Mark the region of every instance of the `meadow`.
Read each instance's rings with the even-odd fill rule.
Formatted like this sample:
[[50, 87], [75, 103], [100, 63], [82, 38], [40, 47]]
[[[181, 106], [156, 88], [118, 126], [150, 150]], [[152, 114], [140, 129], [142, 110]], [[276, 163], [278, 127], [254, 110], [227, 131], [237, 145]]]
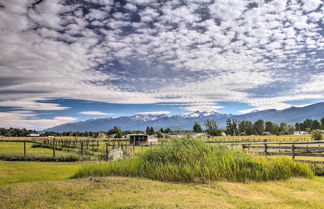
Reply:
[[278, 136], [274, 135], [254, 136], [218, 136], [207, 138], [206, 137], [206, 141], [265, 141], [263, 140], [272, 141], [306, 141], [311, 140], [311, 135], [307, 134], [309, 135], [282, 135]]
[[154, 147], [130, 158], [118, 161], [106, 163], [96, 163], [84, 166], [76, 173], [75, 177], [94, 176], [111, 176], [115, 175], [122, 176], [129, 176], [144, 177], [164, 181], [187, 182], [205, 182], [217, 180], [224, 180], [236, 182], [259, 181], [278, 180], [287, 179], [291, 177], [304, 177], [308, 178], [312, 177], [312, 172], [307, 165], [285, 158], [268, 158], [257, 155], [249, 154], [237, 149], [232, 149], [222, 145], [211, 146], [197, 139], [185, 138], [187, 139], [179, 139], [161, 146]]
[[[156, 176], [136, 175], [126, 175], [128, 171], [124, 166], [117, 165], [124, 161], [103, 163], [89, 162], [24, 162], [0, 161], [0, 208], [120, 208], [317, 208], [324, 208], [324, 177], [310, 175], [309, 169], [304, 167], [303, 164], [293, 162], [289, 157], [272, 157], [281, 159], [273, 161], [272, 167], [268, 165], [269, 160], [246, 157], [241, 151], [236, 152], [227, 148], [222, 148], [227, 150], [223, 156], [218, 159], [218, 164], [212, 163], [208, 158], [214, 158], [219, 148], [209, 148], [201, 160], [193, 149], [189, 153], [179, 147], [166, 148], [160, 147], [135, 147], [135, 158], [149, 162], [143, 165], [143, 161], [139, 161], [142, 166], [139, 173], [146, 171]], [[179, 178], [179, 170], [164, 170], [161, 166], [152, 167], [152, 162], [159, 161], [180, 164], [185, 168], [190, 162], [198, 168], [184, 173], [185, 181], [168, 178], [166, 174], [175, 173], [174, 177]], [[203, 179], [207, 176], [196, 171], [203, 169], [208, 172], [210, 165], [215, 167], [212, 169], [221, 168], [223, 178]], [[10, 142], [11, 145], [4, 146], [0, 142], [0, 154], [8, 152], [15, 153], [22, 152], [22, 143]], [[105, 171], [110, 165], [118, 169], [122, 168], [124, 174], [116, 172], [97, 175], [96, 173], [87, 173], [87, 169], [98, 168]], [[254, 169], [261, 169], [266, 178], [259, 174], [259, 178], [251, 177], [238, 179], [233, 177], [240, 175], [247, 177]], [[52, 150], [45, 148], [31, 148], [31, 142], [26, 149], [45, 154], [51, 154]], [[225, 170], [229, 164], [235, 171]], [[279, 166], [276, 172], [269, 171], [276, 167]], [[191, 176], [194, 170], [198, 176]], [[231, 179], [224, 176], [230, 173]], [[140, 164], [134, 163], [133, 168]], [[172, 166], [165, 166], [170, 169]], [[168, 157], [167, 153], [172, 153]]]
[[[208, 141], [243, 141], [250, 140], [261, 141], [267, 139], [265, 140], [272, 141], [304, 141], [311, 140], [311, 135], [309, 134], [307, 135], [282, 135], [278, 136], [274, 135], [254, 136], [220, 136], [206, 137], [202, 137], [203, 140]], [[52, 139], [54, 138], [68, 140], [87, 140], [91, 138], [87, 137], [80, 137], [64, 136], [60, 136], [58, 137], [35, 137], [35, 139], [39, 138], [44, 139]], [[0, 141], [32, 141], [34, 137], [2, 137], [1, 136]], [[101, 138], [98, 140], [109, 140], [109, 138]], [[122, 140], [124, 139], [119, 139]]]

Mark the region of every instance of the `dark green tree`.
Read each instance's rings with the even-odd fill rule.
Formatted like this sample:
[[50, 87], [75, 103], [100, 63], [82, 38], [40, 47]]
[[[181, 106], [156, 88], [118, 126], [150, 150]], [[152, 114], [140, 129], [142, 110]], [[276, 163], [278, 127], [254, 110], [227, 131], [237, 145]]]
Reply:
[[250, 135], [254, 134], [253, 131], [253, 125], [251, 121], [241, 121], [239, 124], [239, 132], [242, 133], [243, 133], [244, 131], [245, 135]]
[[153, 127], [150, 127], [150, 135], [156, 134], [155, 133], [155, 131]]
[[114, 126], [112, 129], [108, 130], [108, 135], [114, 135], [114, 138], [121, 138], [122, 136], [122, 131], [120, 127]]
[[192, 129], [194, 133], [202, 133], [203, 131], [199, 123], [197, 122], [195, 122]]
[[324, 117], [323, 117], [320, 119], [321, 123], [321, 129], [324, 130]]
[[321, 124], [316, 120], [313, 120], [311, 127], [312, 130], [320, 129], [321, 128]]
[[307, 128], [311, 129], [312, 128], [313, 120], [311, 119], [307, 119], [303, 121], [303, 130], [306, 130]]
[[153, 135], [155, 132], [153, 127], [147, 127], [146, 130], [146, 134], [151, 135]]
[[264, 121], [262, 120], [257, 120], [253, 125], [253, 127], [255, 134], [260, 135], [262, 135], [265, 129]]
[[288, 127], [287, 123], [281, 122], [283, 123], [280, 123], [279, 129], [279, 133], [282, 134], [288, 134]]
[[277, 126], [274, 122], [268, 121], [265, 123], [265, 130], [266, 132], [270, 132], [272, 134], [276, 134], [277, 130], [277, 129], [276, 125]]

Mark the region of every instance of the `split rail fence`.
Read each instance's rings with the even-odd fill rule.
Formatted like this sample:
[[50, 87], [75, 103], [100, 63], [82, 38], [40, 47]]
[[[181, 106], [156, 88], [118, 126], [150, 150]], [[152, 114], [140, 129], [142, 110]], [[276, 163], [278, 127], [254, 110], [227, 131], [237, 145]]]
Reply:
[[[324, 157], [324, 141], [304, 141], [286, 142], [288, 141], [280, 142], [269, 142], [265, 140], [262, 142], [246, 142], [228, 143], [230, 142], [222, 143], [217, 143], [229, 146], [236, 148], [240, 148], [244, 151], [256, 153], [264, 155], [275, 156], [291, 156], [294, 160], [298, 161], [314, 163], [319, 164], [324, 164], [324, 159], [323, 161], [309, 160], [298, 160], [294, 159], [298, 156], [301, 157], [313, 157], [315, 158], [320, 157]], [[215, 144], [214, 142], [209, 144]]]

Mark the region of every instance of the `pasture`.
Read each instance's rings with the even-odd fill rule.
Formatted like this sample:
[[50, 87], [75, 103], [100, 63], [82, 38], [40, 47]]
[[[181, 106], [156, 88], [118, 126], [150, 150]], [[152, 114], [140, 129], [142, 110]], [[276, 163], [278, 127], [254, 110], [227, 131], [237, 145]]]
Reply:
[[[113, 208], [315, 208], [324, 208], [324, 177], [310, 177], [305, 178], [293, 177], [286, 180], [266, 181], [268, 182], [250, 180], [244, 183], [230, 182], [225, 179], [201, 182], [191, 181], [177, 183], [167, 180], [152, 180], [145, 178], [127, 175], [122, 177], [117, 174], [102, 177], [91, 175], [85, 175], [79, 178], [71, 178], [84, 168], [93, 166], [93, 162], [24, 162], [0, 161], [0, 209], [15, 208]], [[0, 142], [0, 155], [8, 153], [16, 154], [23, 153], [23, 142]], [[32, 143], [27, 143], [27, 153], [38, 155], [52, 155], [52, 148], [32, 148]], [[146, 151], [151, 153], [149, 157], [161, 158], [166, 153], [160, 152], [161, 156], [156, 155], [155, 148], [138, 146], [134, 148], [137, 156]], [[100, 142], [99, 150], [105, 151], [105, 142]], [[65, 155], [66, 151], [55, 150], [57, 155]], [[241, 165], [255, 163], [242, 161]], [[186, 155], [186, 160], [190, 159], [190, 155]], [[286, 156], [287, 160], [291, 161], [291, 157]], [[168, 172], [166, 168], [163, 173]], [[272, 159], [278, 156], [271, 156]], [[208, 159], [209, 155], [204, 156]]]
[[235, 142], [244, 141], [265, 141], [263, 140], [272, 141], [306, 141], [311, 140], [311, 135], [282, 135], [278, 136], [274, 135], [267, 135], [263, 136], [218, 136], [214, 137], [206, 138], [206, 141], [214, 141], [218, 142], [229, 141], [237, 141]]
[[[269, 209], [286, 208], [311, 208], [315, 209], [324, 208], [324, 181], [323, 177], [317, 177], [310, 179], [295, 178], [283, 181], [239, 183], [232, 183], [224, 181], [214, 182], [206, 184], [178, 183], [164, 182], [140, 178], [120, 177], [107, 177], [55, 180], [55, 177], [50, 178], [51, 175], [46, 175], [41, 181], [37, 181], [20, 183], [12, 183], [0, 186], [0, 209], [17, 208], [18, 209], [41, 208], [139, 208], [265, 208]], [[57, 179], [61, 179], [66, 178], [62, 175], [58, 175]], [[47, 166], [52, 169], [52, 164]]]

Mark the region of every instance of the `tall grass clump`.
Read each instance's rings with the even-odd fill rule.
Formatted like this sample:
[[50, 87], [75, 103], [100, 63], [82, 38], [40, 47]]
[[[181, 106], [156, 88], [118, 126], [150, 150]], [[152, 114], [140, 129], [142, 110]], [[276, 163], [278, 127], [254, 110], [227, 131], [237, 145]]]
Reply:
[[258, 181], [279, 180], [287, 179], [291, 177], [310, 177], [313, 175], [311, 169], [305, 165], [286, 158], [269, 159], [264, 157], [250, 155], [239, 150], [232, 149], [221, 145], [208, 145], [201, 141], [188, 138], [176, 140], [168, 144], [147, 150], [134, 157], [118, 161], [86, 165], [77, 171], [74, 177], [95, 176], [134, 176], [166, 181], [187, 182], [206, 182], [216, 180], [224, 180], [236, 182]]

